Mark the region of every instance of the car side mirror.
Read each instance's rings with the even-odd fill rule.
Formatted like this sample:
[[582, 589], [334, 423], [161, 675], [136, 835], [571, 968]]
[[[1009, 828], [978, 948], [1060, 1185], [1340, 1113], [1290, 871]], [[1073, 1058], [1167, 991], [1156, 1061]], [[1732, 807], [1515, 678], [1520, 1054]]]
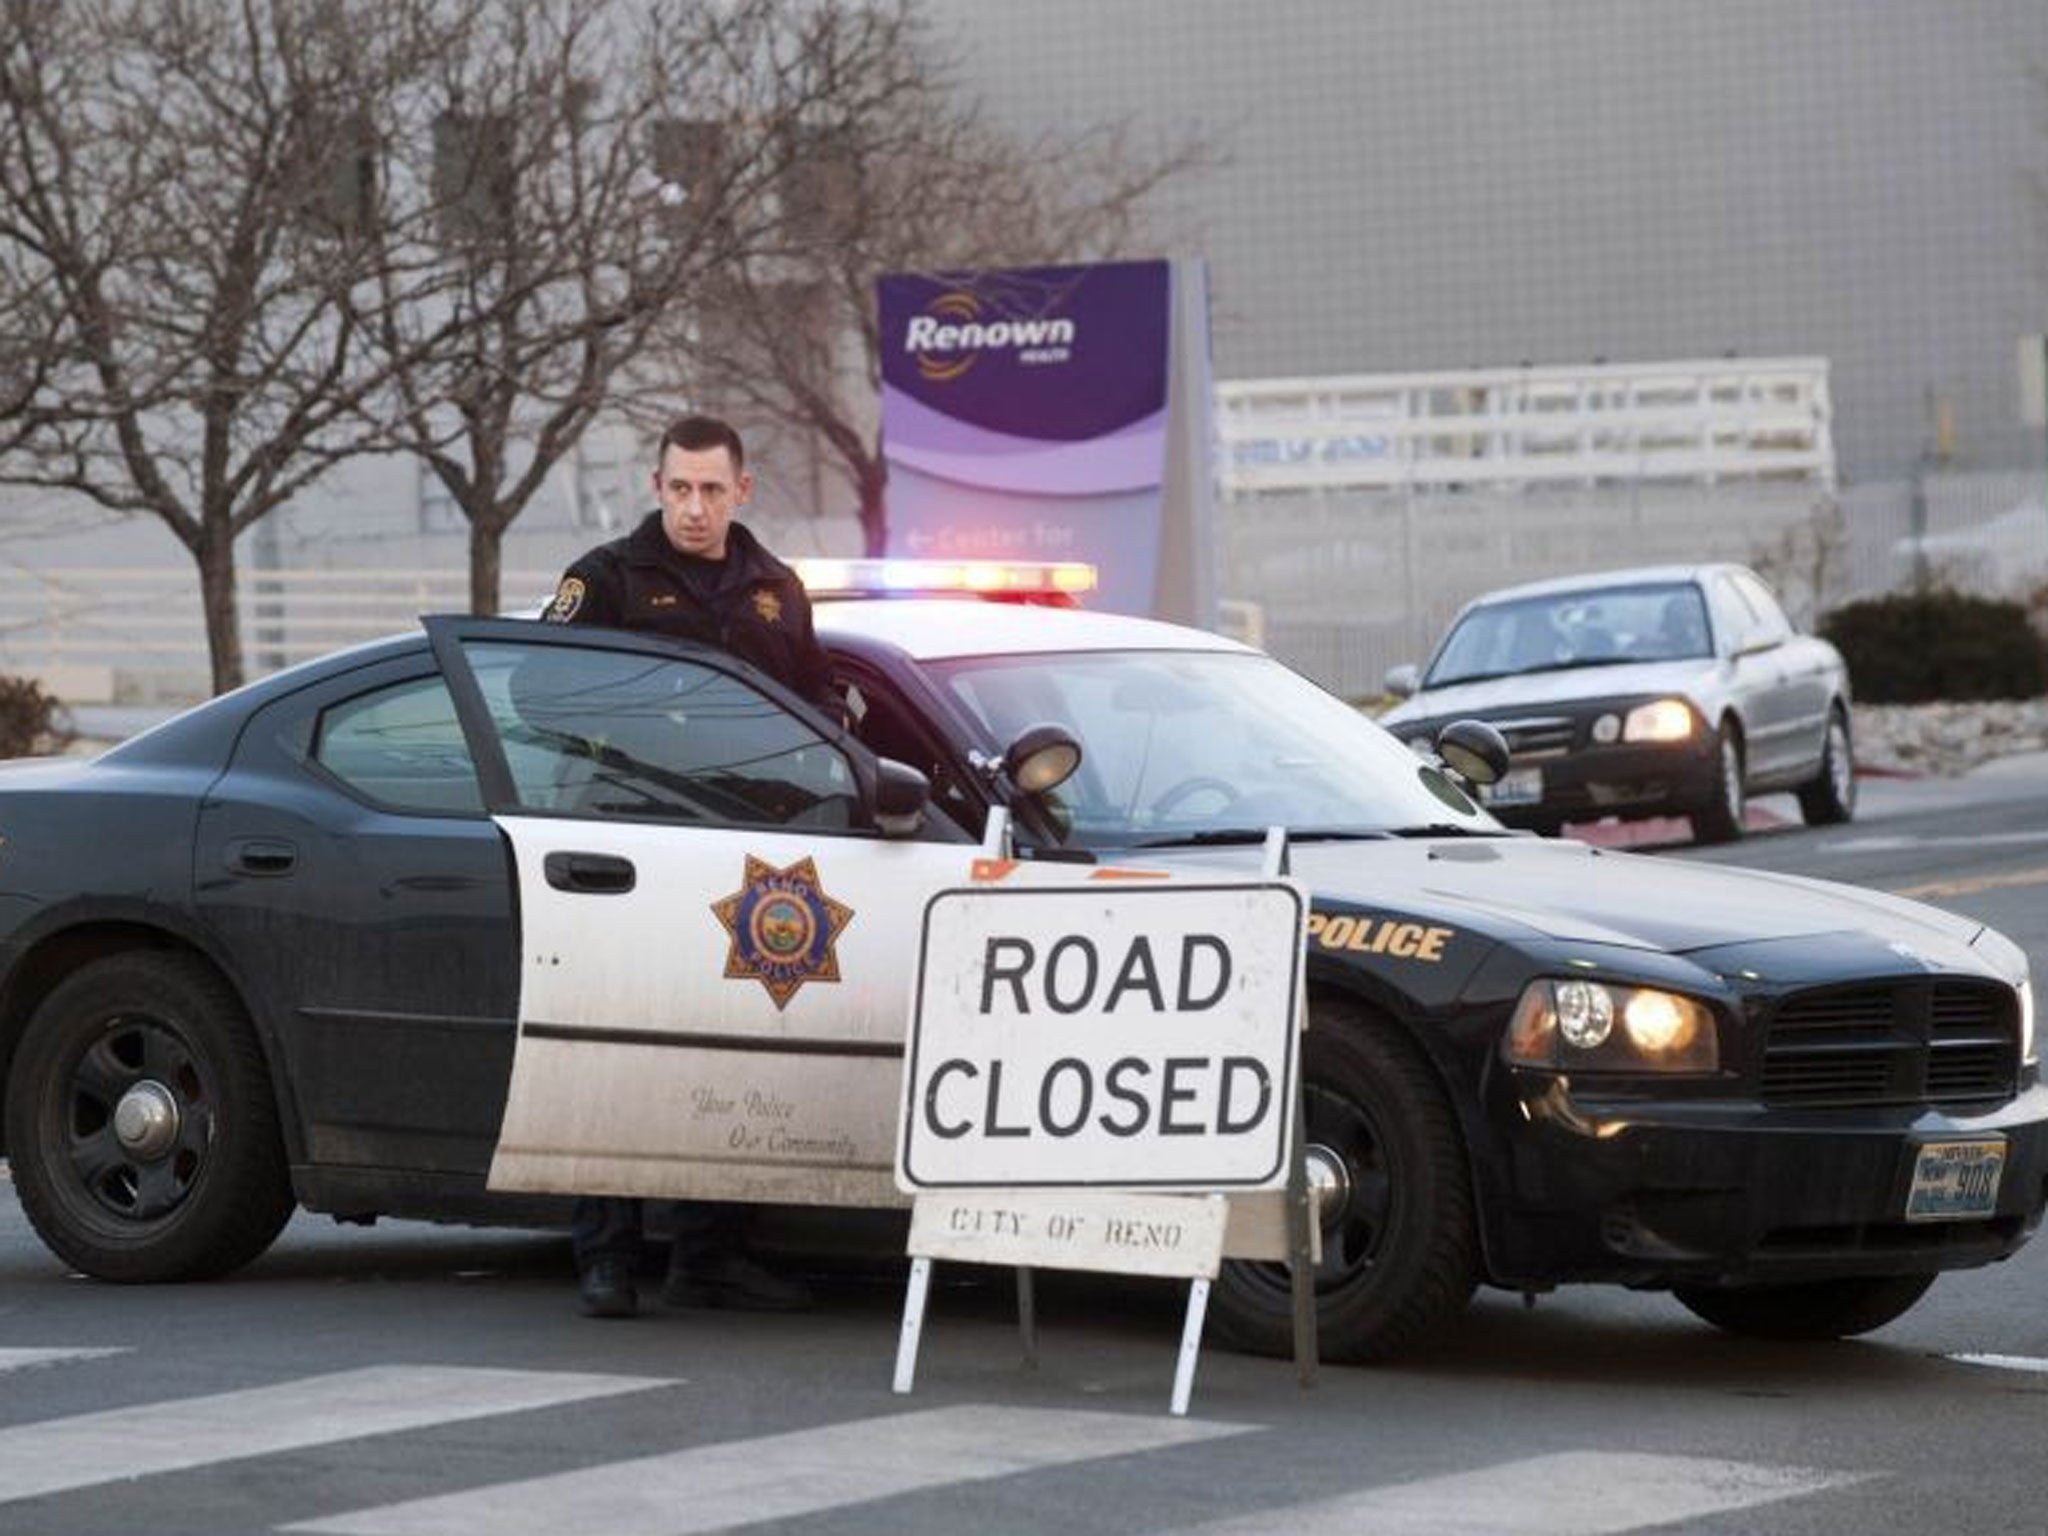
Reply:
[[1419, 689], [1419, 668], [1413, 663], [1404, 663], [1387, 669], [1383, 679], [1383, 690], [1397, 699], [1405, 699], [1413, 696]]
[[1467, 719], [1456, 721], [1444, 728], [1437, 738], [1436, 751], [1445, 765], [1474, 785], [1489, 785], [1497, 782], [1508, 772], [1510, 753], [1507, 742], [1499, 730], [1483, 721]]
[[1034, 796], [1048, 792], [1071, 777], [1082, 761], [1082, 748], [1077, 739], [1062, 725], [1040, 724], [1028, 728], [1018, 735], [1005, 751], [1002, 763], [1004, 773], [1021, 793]]
[[930, 797], [930, 782], [919, 770], [892, 759], [882, 758], [877, 761], [873, 811], [875, 825], [886, 839], [910, 838], [921, 828]]

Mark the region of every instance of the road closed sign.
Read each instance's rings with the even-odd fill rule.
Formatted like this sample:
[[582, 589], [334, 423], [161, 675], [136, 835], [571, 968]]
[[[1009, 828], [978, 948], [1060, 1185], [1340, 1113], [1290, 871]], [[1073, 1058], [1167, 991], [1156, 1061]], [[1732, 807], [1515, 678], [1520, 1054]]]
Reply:
[[1296, 1073], [1305, 901], [1290, 882], [1186, 883], [1162, 881], [976, 887], [939, 892], [926, 907], [898, 1142], [897, 1181], [908, 1192], [971, 1188], [1238, 1190], [1277, 1187], [1285, 1182]]

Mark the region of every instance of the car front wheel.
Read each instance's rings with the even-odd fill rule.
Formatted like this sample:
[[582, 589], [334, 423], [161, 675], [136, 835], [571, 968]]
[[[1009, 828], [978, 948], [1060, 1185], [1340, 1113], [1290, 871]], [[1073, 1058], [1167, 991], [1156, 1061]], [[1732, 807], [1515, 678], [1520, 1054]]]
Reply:
[[38, 1234], [59, 1257], [90, 1276], [121, 1283], [202, 1278], [232, 1270], [264, 1252], [293, 1210], [293, 1196], [269, 1076], [250, 1022], [234, 992], [196, 958], [140, 951], [100, 960], [77, 971], [49, 994], [31, 1017], [14, 1058], [5, 1098], [8, 1145], [19, 1202]]
[[[1353, 1005], [1326, 1001], [1304, 1046], [1304, 1102], [1309, 1172], [1320, 1187], [1322, 1259], [1315, 1276], [1319, 1352], [1331, 1361], [1366, 1362], [1388, 1358], [1422, 1341], [1462, 1312], [1476, 1285], [1479, 1252], [1463, 1142], [1442, 1087], [1420, 1053], [1393, 1025]], [[1232, 1260], [1224, 1264], [1212, 1294], [1212, 1320], [1223, 1341], [1254, 1353], [1285, 1356], [1292, 1348], [1291, 1281], [1286, 1265]]]
[[1817, 776], [1797, 790], [1803, 821], [1814, 826], [1846, 823], [1853, 818], [1856, 794], [1851, 745], [1847, 720], [1839, 709], [1831, 710], [1824, 740], [1822, 761]]
[[1870, 1332], [1899, 1318], [1917, 1302], [1933, 1284], [1933, 1275], [1846, 1278], [1798, 1284], [1719, 1289], [1678, 1287], [1674, 1292], [1676, 1299], [1700, 1318], [1727, 1332], [1763, 1339], [1809, 1341], [1843, 1338]]
[[1695, 841], [1703, 844], [1735, 841], [1743, 835], [1746, 808], [1745, 759], [1740, 734], [1731, 721], [1723, 723], [1716, 744], [1714, 781], [1705, 802], [1694, 808], [1690, 815]]

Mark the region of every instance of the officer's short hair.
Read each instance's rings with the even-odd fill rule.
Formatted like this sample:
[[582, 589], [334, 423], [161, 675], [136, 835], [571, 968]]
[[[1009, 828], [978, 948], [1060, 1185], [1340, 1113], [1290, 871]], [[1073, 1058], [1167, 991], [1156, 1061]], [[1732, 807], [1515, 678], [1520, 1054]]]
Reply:
[[657, 446], [657, 469], [670, 446], [689, 452], [700, 452], [723, 446], [729, 451], [736, 473], [745, 468], [745, 456], [741, 438], [736, 429], [722, 419], [700, 414], [689, 414], [673, 419], [665, 429]]

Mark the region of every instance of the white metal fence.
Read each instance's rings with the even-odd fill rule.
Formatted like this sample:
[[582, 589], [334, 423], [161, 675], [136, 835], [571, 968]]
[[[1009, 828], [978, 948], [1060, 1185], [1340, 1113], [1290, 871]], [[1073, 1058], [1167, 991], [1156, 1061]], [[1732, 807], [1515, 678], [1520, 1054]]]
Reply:
[[1218, 385], [1219, 485], [1226, 500], [1277, 492], [1458, 486], [1589, 485], [1612, 481], [1789, 478], [1832, 488], [1835, 473], [1827, 363], [1823, 359], [1797, 358], [1269, 380]]

